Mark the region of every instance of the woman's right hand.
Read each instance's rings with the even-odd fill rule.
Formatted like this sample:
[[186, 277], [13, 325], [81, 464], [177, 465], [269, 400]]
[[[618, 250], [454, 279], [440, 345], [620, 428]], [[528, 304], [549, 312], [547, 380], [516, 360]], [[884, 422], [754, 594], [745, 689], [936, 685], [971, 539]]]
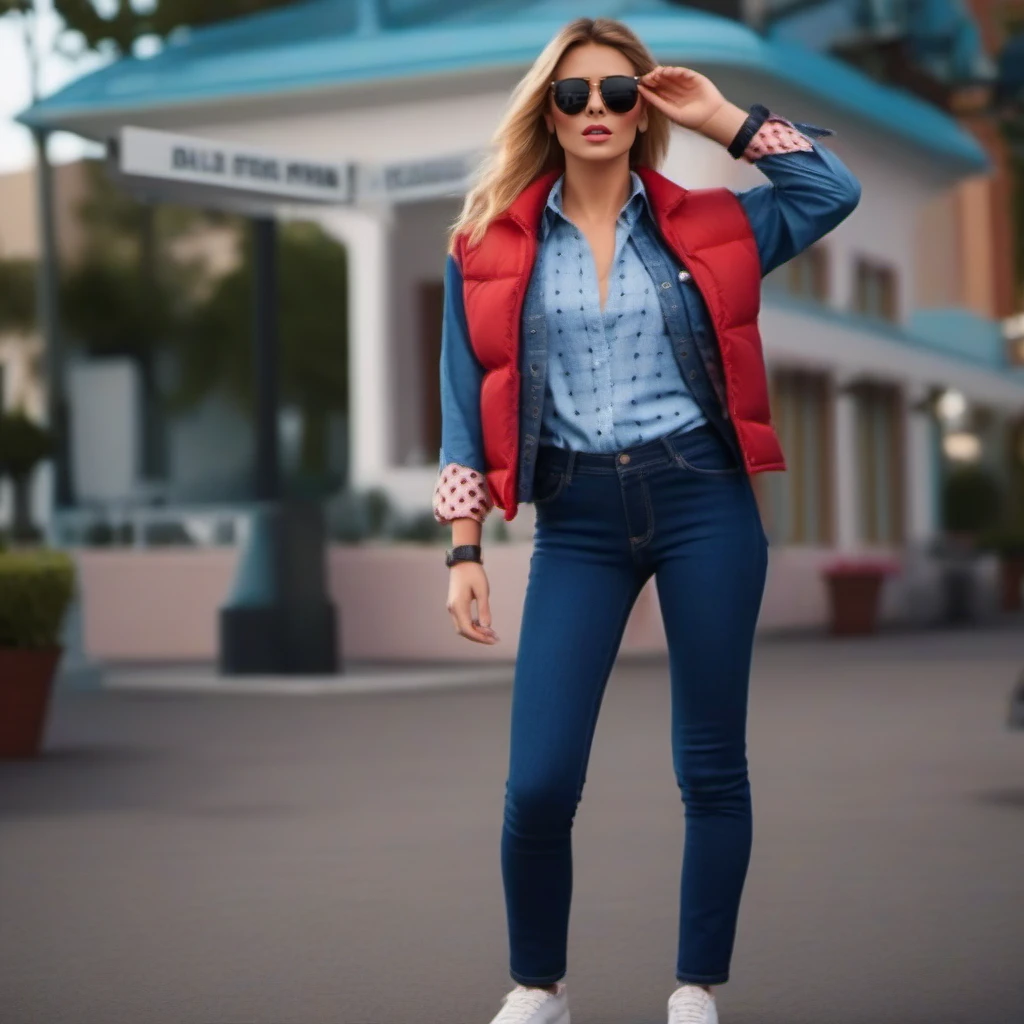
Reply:
[[[489, 584], [482, 563], [471, 561], [456, 563], [449, 568], [449, 587], [447, 609], [455, 626], [457, 634], [480, 643], [493, 644], [499, 639], [492, 629], [489, 605]], [[477, 618], [472, 616], [472, 603], [475, 599], [477, 606]]]

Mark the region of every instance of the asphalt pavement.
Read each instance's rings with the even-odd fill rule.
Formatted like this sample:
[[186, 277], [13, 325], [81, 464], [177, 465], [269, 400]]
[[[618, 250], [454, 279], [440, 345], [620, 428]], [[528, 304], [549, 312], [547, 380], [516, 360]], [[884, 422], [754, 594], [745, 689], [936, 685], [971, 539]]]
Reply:
[[[487, 1024], [509, 986], [498, 847], [507, 752], [508, 684], [490, 675], [479, 684], [293, 694], [133, 688], [57, 693], [43, 759], [0, 764], [0, 1024]], [[1024, 666], [1024, 627], [850, 640], [764, 640], [755, 654], [748, 739], [754, 809], [754, 844], [729, 982], [717, 990], [721, 1024], [1024, 1024], [1024, 732], [1006, 728], [1009, 695]], [[619, 659], [607, 692], [574, 835], [575, 886], [568, 971], [573, 1024], [658, 1024], [673, 985], [683, 810], [670, 763], [666, 661]]]

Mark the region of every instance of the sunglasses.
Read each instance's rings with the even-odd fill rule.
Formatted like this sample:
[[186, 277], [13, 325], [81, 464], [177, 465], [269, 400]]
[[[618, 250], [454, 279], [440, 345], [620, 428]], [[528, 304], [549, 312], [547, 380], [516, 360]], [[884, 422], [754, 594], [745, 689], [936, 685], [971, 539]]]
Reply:
[[[626, 113], [635, 106], [638, 98], [638, 76], [612, 75], [599, 80], [600, 92], [605, 105], [611, 111], [618, 114]], [[579, 77], [558, 80], [551, 83], [554, 101], [559, 110], [568, 115], [574, 115], [584, 110], [590, 100], [591, 84], [587, 79]]]

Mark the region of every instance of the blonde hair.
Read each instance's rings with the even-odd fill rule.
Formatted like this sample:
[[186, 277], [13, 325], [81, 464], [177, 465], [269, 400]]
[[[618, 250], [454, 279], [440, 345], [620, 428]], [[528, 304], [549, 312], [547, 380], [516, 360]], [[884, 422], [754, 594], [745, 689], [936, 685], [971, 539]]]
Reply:
[[[657, 66], [653, 56], [630, 28], [620, 21], [608, 18], [579, 18], [567, 24], [552, 38], [514, 89], [507, 109], [492, 138], [488, 152], [477, 171], [474, 183], [467, 194], [460, 215], [450, 229], [449, 252], [453, 247], [456, 236], [465, 233], [469, 244], [477, 244], [493, 219], [510, 207], [520, 192], [538, 176], [550, 170], [565, 168], [564, 151], [554, 134], [549, 134], [543, 116], [547, 108], [551, 80], [562, 57], [572, 47], [588, 42], [615, 47], [629, 59], [638, 75], [645, 74]], [[630, 166], [659, 167], [667, 152], [671, 125], [667, 116], [648, 104], [648, 129], [638, 134], [629, 154]]]

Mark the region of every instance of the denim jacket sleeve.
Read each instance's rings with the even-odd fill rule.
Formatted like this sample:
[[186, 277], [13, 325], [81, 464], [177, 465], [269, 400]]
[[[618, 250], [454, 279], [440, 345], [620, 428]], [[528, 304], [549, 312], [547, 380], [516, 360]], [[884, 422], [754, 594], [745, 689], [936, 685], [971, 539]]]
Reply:
[[485, 469], [480, 412], [480, 391], [484, 370], [471, 347], [463, 300], [463, 284], [460, 269], [450, 253], [446, 263], [440, 364], [441, 440], [438, 477], [433, 496], [434, 519], [442, 523], [468, 517], [483, 522], [493, 505], [484, 474]]
[[767, 121], [743, 154], [748, 161], [755, 164], [770, 182], [736, 193], [750, 221], [759, 251], [763, 276], [794, 257], [833, 229], [857, 207], [861, 193], [860, 183], [836, 155], [810, 137], [833, 134], [830, 130], [791, 122], [773, 116]]

